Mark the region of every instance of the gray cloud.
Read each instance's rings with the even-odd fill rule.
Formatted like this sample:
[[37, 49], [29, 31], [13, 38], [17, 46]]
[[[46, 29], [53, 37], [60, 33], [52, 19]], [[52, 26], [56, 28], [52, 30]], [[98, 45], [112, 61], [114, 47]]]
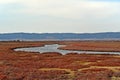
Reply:
[[[91, 32], [110, 31], [118, 31], [120, 28], [119, 29], [120, 21], [120, 9], [119, 11], [120, 3], [118, 2], [103, 1], [83, 0], [41, 0], [1, 0], [0, 3], [0, 12], [2, 17], [0, 20], [3, 23], [0, 23], [0, 26], [4, 26], [1, 29], [1, 31], [15, 31], [13, 32], [17, 31], [24, 32], [22, 31], [33, 32]], [[10, 29], [10, 27], [14, 28], [15, 30]], [[5, 30], [8, 28], [10, 30]]]

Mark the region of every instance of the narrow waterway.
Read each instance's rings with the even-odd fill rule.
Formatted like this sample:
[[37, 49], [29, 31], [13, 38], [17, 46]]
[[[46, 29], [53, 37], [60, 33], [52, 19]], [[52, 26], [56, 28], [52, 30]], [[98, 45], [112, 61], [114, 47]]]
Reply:
[[20, 51], [33, 52], [38, 52], [42, 53], [47, 52], [56, 52], [60, 53], [64, 55], [68, 53], [80, 53], [93, 54], [120, 54], [120, 52], [104, 52], [90, 51], [82, 51], [68, 50], [62, 50], [57, 48], [62, 47], [66, 46], [65, 45], [53, 44], [52, 44], [51, 45], [47, 45], [40, 47], [36, 47], [22, 48], [13, 49], [16, 51]]

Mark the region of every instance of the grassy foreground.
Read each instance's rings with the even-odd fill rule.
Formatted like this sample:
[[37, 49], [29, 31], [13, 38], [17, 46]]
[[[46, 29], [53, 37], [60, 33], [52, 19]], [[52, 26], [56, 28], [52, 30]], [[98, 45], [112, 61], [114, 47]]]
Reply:
[[43, 54], [32, 52], [16, 52], [12, 49], [16, 48], [21, 47], [42, 46], [46, 44], [56, 44], [54, 43], [61, 44], [65, 44], [68, 46], [60, 48], [62, 49], [79, 50], [106, 51], [120, 51], [120, 42], [118, 41], [74, 41], [61, 41], [63, 42], [55, 41], [42, 41], [38, 42], [0, 42], [0, 80], [120, 80], [120, 56], [118, 55], [109, 55], [88, 54], [84, 54], [70, 53], [65, 55], [59, 54], [61, 53], [51, 52], [53, 53], [48, 52]]

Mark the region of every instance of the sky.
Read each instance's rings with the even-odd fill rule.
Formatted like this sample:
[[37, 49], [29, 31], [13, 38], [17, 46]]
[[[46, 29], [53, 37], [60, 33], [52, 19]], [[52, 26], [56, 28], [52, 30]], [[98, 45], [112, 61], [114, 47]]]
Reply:
[[87, 33], [106, 32], [120, 32], [120, 0], [0, 0], [0, 33], [7, 33], [20, 32], [39, 33]]

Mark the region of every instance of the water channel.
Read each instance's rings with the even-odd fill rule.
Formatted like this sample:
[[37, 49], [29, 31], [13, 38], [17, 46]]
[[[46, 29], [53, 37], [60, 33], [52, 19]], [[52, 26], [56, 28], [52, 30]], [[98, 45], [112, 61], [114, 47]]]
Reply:
[[92, 51], [82, 51], [68, 50], [62, 50], [57, 48], [62, 47], [66, 46], [66, 45], [52, 44], [50, 45], [45, 45], [41, 47], [35, 47], [21, 48], [17, 48], [13, 50], [17, 51], [21, 51], [32, 52], [38, 52], [42, 53], [47, 52], [56, 52], [60, 53], [64, 55], [68, 53], [77, 53], [81, 54], [79, 53], [93, 54], [120, 54], [120, 52], [106, 52]]

